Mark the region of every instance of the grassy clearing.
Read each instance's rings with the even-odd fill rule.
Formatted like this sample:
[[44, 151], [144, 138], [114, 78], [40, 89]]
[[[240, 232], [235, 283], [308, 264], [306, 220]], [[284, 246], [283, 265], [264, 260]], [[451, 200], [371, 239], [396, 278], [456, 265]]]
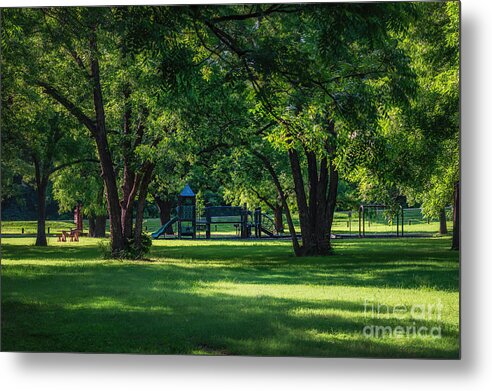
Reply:
[[[24, 234], [35, 235], [37, 231], [37, 221], [2, 221], [1, 223], [2, 233], [7, 234], [13, 234], [18, 235], [22, 234], [22, 229], [24, 229]], [[75, 225], [73, 221], [65, 220], [59, 221], [47, 220], [46, 224], [47, 231], [49, 227], [50, 233], [61, 233], [62, 230], [67, 230], [74, 229]]]
[[[439, 221], [431, 221], [427, 222], [420, 214], [412, 211], [413, 215], [407, 212], [404, 229], [405, 233], [417, 233], [436, 234], [439, 230]], [[336, 212], [333, 223], [332, 231], [336, 234], [358, 234], [358, 216], [357, 212], [353, 212], [351, 217], [345, 212]], [[24, 234], [29, 235], [36, 235], [37, 221], [2, 221], [2, 233], [20, 235], [24, 228]], [[371, 221], [366, 221], [365, 233], [370, 234], [380, 233], [389, 234], [396, 234], [396, 224], [390, 224], [384, 219], [380, 213], [379, 218]], [[212, 232], [212, 237], [231, 236], [239, 236], [238, 229], [232, 224], [212, 224], [211, 228]], [[52, 234], [61, 233], [62, 230], [67, 230], [75, 228], [75, 224], [71, 221], [46, 221], [46, 228]], [[148, 218], [144, 220], [144, 231], [148, 233], [152, 233], [161, 227], [160, 219], [156, 218]], [[298, 220], [294, 218], [294, 224], [297, 230], [300, 231]], [[198, 237], [205, 237], [205, 231], [197, 231]], [[452, 221], [448, 221], [448, 230], [452, 232]], [[88, 228], [88, 221], [84, 219], [84, 226], [87, 231]], [[109, 219], [106, 227], [106, 231], [109, 236]], [[177, 223], [174, 226], [175, 233], [177, 230]]]
[[[155, 262], [101, 261], [96, 240], [85, 238], [79, 243], [56, 243], [45, 249], [33, 247], [33, 238], [3, 238], [2, 293], [2, 351], [35, 351], [122, 352], [180, 354], [217, 354], [402, 357], [459, 357], [459, 273], [458, 254], [448, 250], [449, 238], [336, 241], [336, 255], [329, 257], [294, 258], [288, 241], [154, 241], [151, 257]], [[361, 333], [366, 325], [441, 328], [441, 338], [406, 336], [367, 338]], [[409, 313], [386, 313], [395, 306], [429, 305], [442, 304], [441, 316], [411, 317]], [[380, 316], [372, 317], [371, 306], [381, 304]]]

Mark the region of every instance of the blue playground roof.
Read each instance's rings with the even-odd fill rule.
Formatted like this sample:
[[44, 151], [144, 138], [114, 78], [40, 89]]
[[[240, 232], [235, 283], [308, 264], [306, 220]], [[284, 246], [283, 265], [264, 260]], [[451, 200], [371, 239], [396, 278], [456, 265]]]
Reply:
[[195, 196], [194, 192], [192, 190], [188, 184], [187, 183], [180, 194], [180, 196], [185, 197], [191, 197]]

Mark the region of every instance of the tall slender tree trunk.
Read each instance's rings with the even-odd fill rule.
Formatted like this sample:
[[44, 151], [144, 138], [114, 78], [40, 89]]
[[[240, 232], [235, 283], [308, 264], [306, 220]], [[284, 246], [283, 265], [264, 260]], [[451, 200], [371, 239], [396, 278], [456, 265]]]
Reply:
[[100, 215], [102, 216], [96, 216], [95, 220], [95, 224], [94, 237], [99, 238], [104, 238], [106, 234], [106, 223], [107, 219], [105, 215]]
[[439, 233], [444, 235], [448, 233], [447, 227], [446, 214], [445, 208], [442, 208], [440, 212], [439, 218], [440, 226]]
[[154, 168], [154, 164], [149, 164], [146, 168], [143, 175], [139, 191], [137, 204], [137, 208], [135, 222], [135, 228], [134, 237], [137, 247], [140, 247], [142, 243], [143, 226], [144, 210], [146, 199], [148, 192], [148, 188], [152, 179], [153, 172]]
[[275, 207], [274, 212], [274, 220], [275, 228], [278, 233], [283, 233], [284, 231], [283, 216], [283, 209], [280, 197], [279, 198]]
[[135, 195], [139, 180], [132, 166], [132, 162], [133, 158], [131, 130], [132, 114], [132, 107], [129, 100], [131, 94], [130, 87], [127, 83], [124, 88], [123, 94], [125, 107], [123, 129], [124, 136], [122, 144], [123, 154], [123, 176], [121, 206], [121, 216], [123, 235], [127, 240], [133, 236], [133, 210]]
[[453, 220], [453, 228], [452, 247], [450, 247], [454, 250], [460, 250], [460, 182], [455, 183], [454, 196]]
[[91, 237], [95, 237], [95, 218], [92, 216], [88, 216], [88, 236]]
[[108, 212], [110, 220], [111, 241], [112, 255], [118, 257], [121, 252], [125, 249], [126, 241], [123, 235], [121, 216], [121, 210], [116, 178], [107, 138], [105, 113], [100, 78], [99, 63], [97, 57], [96, 26], [90, 36], [90, 60], [93, 89], [93, 95], [94, 109], [96, 114], [95, 131], [95, 139], [99, 157], [106, 193]]
[[47, 181], [43, 177], [40, 181], [37, 187], [37, 230], [35, 246], [47, 246], [46, 227], [46, 195]]
[[39, 160], [36, 155], [32, 155], [32, 160], [34, 164], [35, 174], [36, 187], [37, 199], [37, 226], [36, 239], [35, 246], [47, 246], [46, 229], [45, 225], [46, 217], [46, 191], [48, 183], [48, 175], [46, 175], [46, 165]]
[[132, 237], [133, 233], [133, 201], [132, 201], [125, 206], [122, 205], [121, 210], [121, 221], [123, 233], [123, 237], [127, 240]]
[[120, 209], [118, 192], [116, 184], [116, 180], [111, 158], [105, 141], [101, 141], [98, 144], [98, 149], [106, 192], [106, 196], [110, 226], [111, 240], [112, 254], [117, 257], [125, 247], [125, 240], [123, 236], [121, 221], [121, 209]]
[[[104, 238], [106, 235], [106, 223], [107, 219], [106, 214], [99, 214], [94, 217], [93, 234], [92, 238], [93, 237], [100, 238]], [[103, 203], [104, 195], [104, 190], [101, 186], [101, 188], [97, 195], [97, 201], [98, 205]]]
[[[173, 200], [163, 199], [157, 195], [154, 198], [157, 206], [159, 210], [159, 215], [160, 221], [162, 226], [163, 225], [168, 222], [171, 218], [172, 209], [173, 205]], [[168, 234], [172, 235], [174, 233], [172, 225], [169, 225], [165, 233]]]
[[330, 169], [330, 176], [328, 193], [327, 198], [327, 214], [326, 218], [328, 239], [331, 247], [331, 233], [337, 199], [338, 190], [339, 176], [338, 172], [331, 161], [329, 165]]
[[258, 152], [253, 150], [253, 154], [259, 158], [262, 162], [269, 173], [274, 183], [282, 203], [285, 213], [290, 235], [292, 239], [293, 249], [296, 256], [300, 255], [301, 248], [298, 240], [296, 231], [294, 226], [292, 217], [285, 193], [281, 185], [280, 181], [276, 172], [273, 166], [267, 157]]
[[294, 184], [294, 188], [298, 210], [300, 227], [302, 236], [302, 247], [297, 255], [305, 255], [307, 246], [311, 243], [311, 231], [309, 223], [309, 213], [307, 200], [303, 177], [298, 155], [296, 150], [291, 149], [288, 152]]

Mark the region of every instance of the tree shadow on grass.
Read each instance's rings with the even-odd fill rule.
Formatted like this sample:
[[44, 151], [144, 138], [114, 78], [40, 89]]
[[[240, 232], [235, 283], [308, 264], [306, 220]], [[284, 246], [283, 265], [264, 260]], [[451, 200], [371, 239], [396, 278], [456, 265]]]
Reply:
[[[50, 265], [29, 265], [25, 271], [11, 276], [13, 280], [21, 281], [28, 278], [30, 283], [38, 279], [48, 281], [55, 286], [64, 287], [67, 276], [82, 274], [88, 284], [91, 276], [96, 279], [95, 285], [103, 281], [110, 282], [114, 276], [125, 276], [127, 285], [136, 284], [161, 283], [192, 285], [196, 282], [204, 283], [229, 282], [245, 284], [272, 285], [300, 285], [323, 286], [368, 287], [418, 289], [423, 287], [431, 289], [457, 292], [459, 288], [459, 276], [457, 267], [450, 265], [437, 266], [431, 263], [400, 262], [396, 264], [380, 263], [363, 264], [349, 267], [328, 265], [324, 266], [303, 265], [301, 268], [290, 265], [264, 265], [260, 266], [230, 265], [217, 265], [211, 266], [200, 264], [191, 265], [169, 264], [142, 264], [106, 262], [93, 264], [90, 268], [87, 264], [69, 263]], [[16, 265], [4, 265], [4, 270], [8, 271]]]
[[[201, 354], [265, 355], [345, 357], [458, 357], [458, 330], [447, 324], [429, 320], [418, 321], [416, 325], [430, 328], [440, 324], [442, 328], [441, 338], [367, 338], [361, 333], [366, 325], [378, 325], [386, 327], [407, 326], [416, 323], [409, 319], [377, 319], [365, 317], [363, 304], [349, 301], [332, 300], [314, 301], [267, 297], [247, 298], [219, 293], [205, 296], [174, 289], [164, 289], [160, 292], [167, 300], [163, 308], [156, 308], [149, 303], [134, 303], [132, 310], [124, 299], [103, 307], [97, 306], [97, 301], [88, 301], [85, 305], [68, 307], [58, 304], [26, 304], [16, 301], [5, 301], [2, 334], [4, 343], [3, 350], [101, 352], [122, 353]], [[39, 320], [34, 324], [29, 322], [33, 319]]]
[[13, 261], [22, 260], [36, 260], [43, 261], [47, 260], [80, 261], [88, 262], [95, 261], [101, 261], [102, 257], [101, 252], [96, 244], [88, 246], [76, 246], [68, 244], [61, 246], [54, 246], [40, 247], [32, 245], [10, 244], [2, 244], [2, 258]]
[[[31, 278], [36, 278], [36, 272], [41, 275], [49, 273], [53, 276], [80, 272], [101, 274], [111, 265], [110, 273], [123, 273], [128, 270], [127, 278], [132, 279], [142, 273], [149, 275], [161, 270], [157, 275], [165, 281], [170, 279], [187, 283], [194, 280], [201, 280], [210, 282], [227, 281], [256, 284], [299, 284], [365, 287], [428, 288], [452, 291], [459, 290], [459, 262], [441, 249], [414, 247], [405, 245], [406, 250], [395, 253], [383, 245], [364, 249], [364, 243], [340, 248], [340, 255], [321, 257], [297, 258], [290, 256], [288, 248], [279, 245], [255, 246], [238, 244], [225, 246], [210, 244], [193, 247], [183, 246], [156, 247], [152, 255], [158, 262], [154, 263], [107, 261], [102, 263], [96, 246], [68, 247], [60, 251], [59, 247], [38, 248], [33, 246], [16, 246], [6, 245], [4, 249], [5, 258], [14, 261], [20, 260], [69, 261], [51, 265], [43, 264], [54, 269], [43, 268], [42, 264], [31, 264]], [[92, 269], [87, 269], [87, 263], [91, 261], [99, 261], [91, 265]]]
[[[314, 299], [297, 299], [267, 295], [283, 285], [301, 286], [302, 291], [322, 286], [419, 288], [427, 286], [454, 291], [458, 289], [458, 263], [440, 248], [401, 245], [398, 252], [379, 244], [362, 251], [365, 244], [343, 246], [335, 257], [299, 258], [289, 257], [287, 246], [255, 246], [236, 244], [224, 251], [223, 246], [212, 244], [191, 249], [185, 246], [169, 246], [153, 249], [157, 263], [107, 262], [86, 262], [99, 259], [97, 246], [36, 248], [31, 246], [11, 246], [4, 249], [8, 259], [14, 261], [4, 266], [2, 278], [2, 350], [212, 354], [289, 355], [359, 357], [458, 357], [458, 324], [443, 324], [443, 339], [421, 338], [405, 339], [364, 338], [361, 331], [367, 323], [363, 303], [321, 297], [321, 291], [315, 292]], [[383, 319], [379, 320], [369, 319], [372, 324], [387, 326], [408, 325], [408, 320]], [[70, 260], [70, 262], [16, 264], [15, 260]], [[432, 327], [432, 321], [418, 323]], [[251, 295], [256, 286], [259, 294]], [[216, 282], [222, 285], [220, 289], [215, 289]]]

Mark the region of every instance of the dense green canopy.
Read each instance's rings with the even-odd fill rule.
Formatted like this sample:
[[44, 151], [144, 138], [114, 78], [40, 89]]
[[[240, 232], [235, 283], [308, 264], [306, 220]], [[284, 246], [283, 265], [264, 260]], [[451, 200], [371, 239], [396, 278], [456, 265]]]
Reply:
[[[156, 201], [163, 219], [168, 217], [178, 190], [188, 181], [200, 198], [213, 191], [224, 202], [238, 205], [246, 201], [275, 211], [279, 230], [286, 223], [296, 255], [330, 254], [333, 216], [337, 207], [366, 201], [384, 203], [394, 208], [401, 203], [420, 205], [428, 216], [437, 215], [448, 205], [459, 205], [459, 3], [267, 4], [217, 6], [186, 6], [78, 7], [2, 10], [2, 107], [2, 186], [7, 196], [15, 191], [13, 175], [21, 175], [25, 183], [36, 182], [39, 209], [43, 206], [48, 181], [53, 181], [53, 192], [63, 211], [82, 199], [92, 217], [109, 215], [113, 257], [142, 257], [144, 252], [143, 219], [146, 203]], [[43, 246], [44, 222], [38, 226]], [[294, 220], [299, 221], [300, 232], [296, 231]], [[455, 236], [460, 231], [455, 220]]]

